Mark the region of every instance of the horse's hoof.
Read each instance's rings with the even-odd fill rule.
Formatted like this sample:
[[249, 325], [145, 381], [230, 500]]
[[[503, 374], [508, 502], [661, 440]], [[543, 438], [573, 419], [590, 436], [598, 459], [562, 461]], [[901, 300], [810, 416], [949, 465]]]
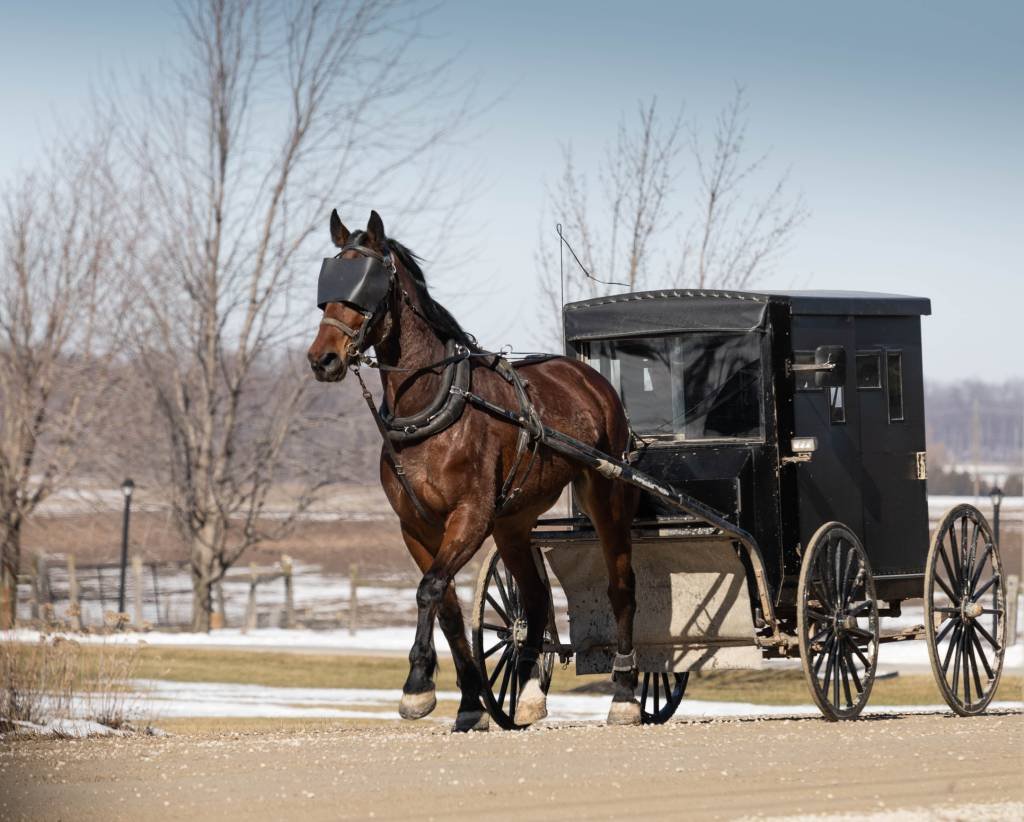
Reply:
[[476, 710], [472, 711], [460, 711], [457, 715], [454, 725], [452, 729], [453, 733], [462, 733], [472, 731], [480, 731], [484, 732], [489, 731], [489, 717], [488, 713], [482, 710]]
[[607, 724], [612, 725], [637, 725], [641, 724], [641, 709], [639, 703], [635, 700], [627, 701], [613, 701], [607, 719]]
[[546, 697], [537, 679], [529, 679], [523, 688], [516, 706], [514, 720], [517, 725], [530, 725], [543, 719], [547, 716]]
[[435, 689], [424, 692], [412, 694], [403, 693], [399, 707], [399, 714], [403, 719], [412, 720], [423, 718], [432, 712], [436, 706], [436, 696]]

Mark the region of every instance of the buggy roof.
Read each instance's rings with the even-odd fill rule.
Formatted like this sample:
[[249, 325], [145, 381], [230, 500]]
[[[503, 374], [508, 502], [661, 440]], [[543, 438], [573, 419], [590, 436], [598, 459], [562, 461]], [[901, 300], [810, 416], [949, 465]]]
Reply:
[[752, 331], [763, 326], [767, 307], [772, 304], [785, 306], [791, 315], [880, 316], [902, 317], [931, 314], [930, 300], [926, 298], [880, 293], [844, 291], [774, 291], [752, 292], [698, 290], [662, 290], [619, 294], [566, 304], [563, 309], [564, 328], [567, 341], [629, 336], [643, 336], [682, 331]]

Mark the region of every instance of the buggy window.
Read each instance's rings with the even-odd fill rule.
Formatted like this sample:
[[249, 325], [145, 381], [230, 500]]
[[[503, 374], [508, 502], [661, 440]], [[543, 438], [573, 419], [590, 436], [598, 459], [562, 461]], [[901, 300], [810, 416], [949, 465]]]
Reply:
[[756, 334], [700, 333], [693, 332], [674, 336], [597, 341], [586, 344], [583, 353], [586, 361], [609, 380], [622, 399], [633, 427], [640, 434], [695, 440], [733, 438], [754, 439], [763, 437], [761, 405], [761, 337]]
[[861, 352], [856, 355], [857, 385], [858, 389], [877, 389], [881, 387], [880, 352]]
[[891, 352], [886, 352], [887, 366], [887, 388], [889, 415], [889, 420], [893, 422], [904, 421], [902, 370], [902, 357], [901, 352]]

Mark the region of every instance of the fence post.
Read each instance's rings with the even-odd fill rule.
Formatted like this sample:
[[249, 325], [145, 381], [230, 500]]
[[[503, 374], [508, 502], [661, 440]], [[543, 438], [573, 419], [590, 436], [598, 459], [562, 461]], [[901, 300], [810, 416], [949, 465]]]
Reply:
[[294, 618], [294, 609], [293, 580], [292, 575], [293, 565], [291, 557], [287, 555], [282, 555], [280, 565], [284, 579], [284, 611], [282, 619], [282, 627], [287, 628], [294, 628], [295, 623]]
[[67, 554], [67, 570], [69, 590], [69, 598], [68, 621], [72, 630], [79, 631], [82, 627], [81, 612], [76, 567], [76, 562], [74, 554]]
[[156, 625], [160, 625], [163, 620], [161, 619], [160, 600], [159, 596], [157, 567], [155, 562], [151, 562], [150, 567], [154, 597], [154, 608]]
[[1017, 642], [1017, 628], [1020, 582], [1020, 577], [1017, 575], [1009, 575], [1007, 579], [1007, 585], [1006, 589], [1007, 597], [1007, 616], [1006, 645], [1011, 646]]
[[255, 564], [250, 564], [250, 572], [251, 578], [248, 598], [244, 620], [242, 628], [242, 633], [246, 633], [250, 630], [256, 628], [257, 619], [256, 612], [256, 592], [258, 575]]
[[357, 563], [352, 563], [350, 566], [350, 591], [349, 614], [349, 635], [356, 635], [358, 621], [358, 573], [359, 567]]
[[132, 558], [132, 571], [134, 586], [134, 620], [136, 627], [141, 629], [144, 621], [143, 614], [143, 564], [141, 556], [135, 554]]

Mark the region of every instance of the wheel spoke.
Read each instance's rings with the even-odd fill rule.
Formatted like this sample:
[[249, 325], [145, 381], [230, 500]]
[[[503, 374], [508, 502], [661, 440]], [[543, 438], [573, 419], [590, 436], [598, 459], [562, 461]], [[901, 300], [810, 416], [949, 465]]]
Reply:
[[947, 621], [945, 625], [936, 637], [935, 640], [935, 644], [936, 648], [954, 626], [960, 624], [960, 617], [955, 617]]
[[971, 634], [972, 643], [977, 653], [981, 660], [982, 664], [985, 669], [988, 679], [991, 680], [995, 678], [993, 671], [984, 652], [980, 641], [977, 636], [976, 632], [972, 629]]
[[853, 701], [850, 685], [849, 669], [847, 663], [847, 658], [845, 653], [840, 652], [839, 660], [843, 679], [842, 679], [844, 695], [846, 700], [847, 708], [853, 708]]
[[967, 562], [968, 556], [967, 533], [967, 526], [968, 518], [965, 514], [961, 519], [959, 564], [961, 587], [967, 578]]
[[510, 625], [498, 625], [493, 623], [483, 622], [481, 625], [482, 628], [493, 631], [501, 633], [508, 633]]
[[835, 644], [833, 643], [830, 647], [827, 653], [827, 660], [825, 666], [824, 680], [822, 687], [822, 691], [827, 700], [833, 672], [832, 670], [834, 659], [833, 651]]
[[496, 563], [493, 570], [492, 577], [496, 584], [504, 608], [508, 611], [512, 611], [512, 601], [502, 579], [501, 570]]
[[847, 633], [858, 637], [868, 642], [874, 642], [874, 634], [871, 632], [858, 627], [846, 628]]
[[[940, 541], [938, 553], [950, 581], [954, 585], [959, 585], [959, 580], [952, 567], [950, 561], [947, 557], [944, 542]], [[953, 595], [945, 585], [941, 586], [946, 590], [952, 600], [957, 601], [957, 597]], [[942, 578], [936, 573], [935, 577], [937, 581]]]
[[831, 617], [817, 610], [807, 607], [806, 610], [807, 615], [815, 622], [824, 623], [831, 623]]
[[975, 571], [970, 581], [968, 592], [972, 594], [975, 590], [988, 558], [994, 550], [994, 545], [991, 543], [987, 543], [984, 553], [979, 560], [976, 560]]
[[486, 659], [493, 655], [498, 650], [508, 644], [509, 640], [503, 639], [484, 652], [483, 658]]
[[829, 638], [814, 664], [813, 671], [815, 678], [817, 678], [821, 669], [822, 664], [826, 660], [829, 650], [835, 641], [835, 636], [830, 634]]
[[518, 693], [519, 681], [519, 672], [511, 667], [508, 669], [512, 671], [511, 682], [509, 706], [509, 717], [514, 720]]
[[649, 672], [645, 672], [644, 675], [642, 686], [640, 701], [642, 712], [647, 703], [648, 695], [648, 689], [652, 674]]
[[849, 643], [847, 643], [847, 650], [844, 652], [846, 657], [847, 668], [853, 679], [858, 695], [864, 691], [864, 687], [856, 671], [856, 664], [849, 650]]
[[812, 645], [819, 644], [820, 642], [831, 634], [831, 627], [826, 627], [809, 639], [809, 644]]
[[948, 675], [948, 671], [950, 660], [957, 646], [963, 627], [962, 623], [958, 623], [951, 639], [951, 641], [942, 665], [943, 673], [944, 675]]
[[974, 621], [973, 626], [989, 643], [997, 653], [1001, 651], [1002, 647], [984, 627], [979, 621]]
[[966, 628], [964, 628], [958, 635], [953, 647], [955, 648], [953, 664], [952, 694], [958, 695], [960, 670], [962, 659], [963, 639]]
[[951, 552], [950, 557], [954, 571], [951, 573], [952, 581], [956, 583], [957, 587], [961, 587], [962, 579], [960, 572], [959, 552], [957, 547], [956, 536], [956, 522], [950, 524], [949, 537], [949, 541]]
[[850, 649], [856, 654], [863, 664], [866, 673], [870, 672], [872, 666], [871, 661], [867, 658], [859, 647], [853, 641], [848, 638], [844, 638], [845, 641]]
[[[503, 708], [506, 694], [511, 676], [514, 671], [515, 665], [515, 660], [510, 655], [509, 663], [505, 667], [499, 694], [498, 702], [499, 708]], [[508, 715], [512, 716], [511, 711]]]
[[657, 675], [652, 673], [653, 687], [653, 713], [656, 717], [660, 711], [659, 686], [659, 681]]
[[662, 673], [662, 680], [666, 701], [666, 705], [669, 706], [674, 702], [675, 696], [670, 683], [669, 675], [666, 673]]
[[964, 705], [970, 705], [971, 701], [970, 694], [971, 694], [970, 679], [970, 659], [966, 651], [967, 647], [968, 628], [965, 629], [961, 636], [961, 642], [960, 655], [962, 659], [963, 670], [964, 700]]
[[853, 583], [856, 577], [856, 573], [850, 574], [858, 569], [854, 567], [858, 565], [856, 552], [852, 545], [848, 551], [846, 557], [846, 564], [843, 572], [841, 604], [846, 602], [851, 598]]
[[871, 601], [865, 601], [849, 610], [848, 616], [855, 618], [863, 615], [871, 611], [872, 605]]
[[960, 599], [948, 586], [941, 576], [937, 574], [934, 577], [935, 580], [945, 593], [952, 603], [956, 604], [959, 603]]
[[838, 707], [840, 698], [840, 675], [841, 677], [839, 648], [838, 643], [833, 648], [832, 654], [834, 659], [833, 666], [833, 697], [832, 704]]
[[489, 678], [489, 685], [493, 688], [495, 682], [508, 661], [512, 654], [512, 650], [511, 646], [508, 646], [499, 659], [498, 663]]
[[971, 663], [972, 674], [976, 692], [977, 698], [981, 699], [983, 691], [978, 668], [978, 663], [974, 648], [974, 636], [972, 631], [968, 630], [967, 650]]
[[997, 574], [992, 577], [979, 589], [970, 597], [970, 602], [977, 602], [999, 579], [999, 575]]
[[502, 607], [498, 603], [489, 591], [486, 596], [486, 600], [493, 608], [498, 615], [507, 625], [511, 625], [512, 621]]

